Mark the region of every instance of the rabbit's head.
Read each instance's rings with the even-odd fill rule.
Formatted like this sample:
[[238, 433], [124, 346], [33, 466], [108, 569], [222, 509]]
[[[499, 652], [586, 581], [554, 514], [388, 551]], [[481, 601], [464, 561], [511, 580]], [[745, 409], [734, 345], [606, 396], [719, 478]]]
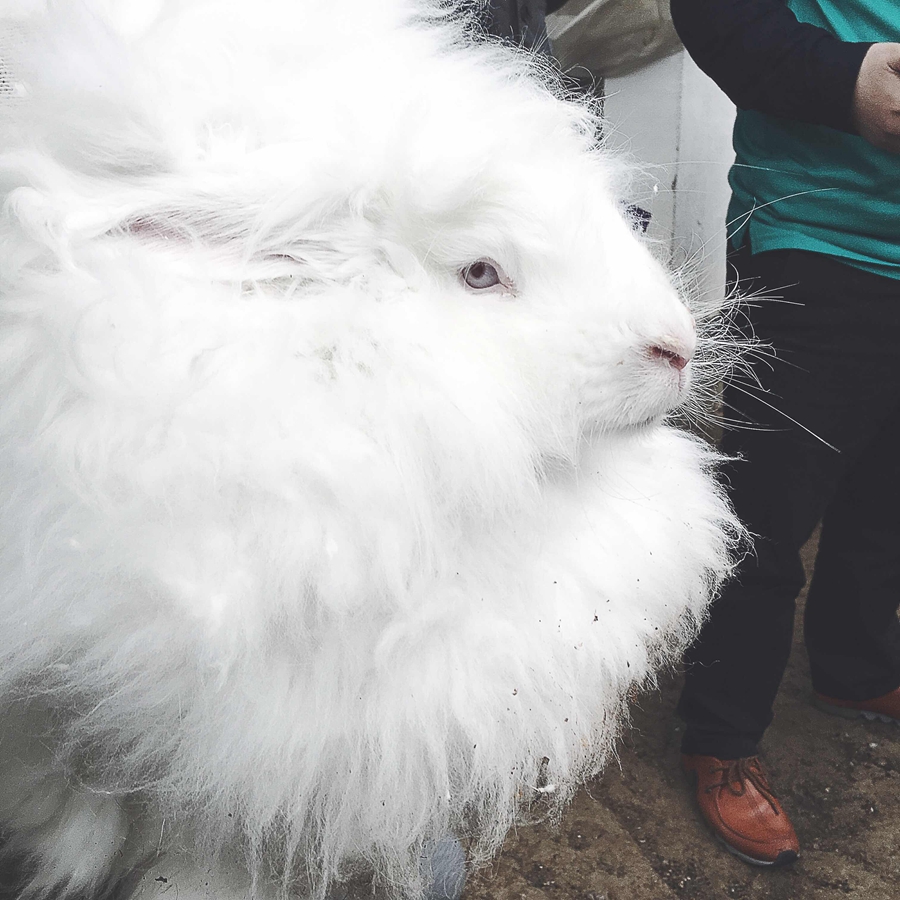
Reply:
[[[624, 214], [620, 165], [597, 144], [598, 122], [585, 104], [566, 102], [523, 74], [521, 59], [459, 44], [449, 53], [447, 23], [391, 6], [356, 25], [372, 42], [334, 47], [321, 40], [332, 19], [301, 5], [275, 28], [266, 14], [283, 14], [282, 3], [218, 4], [198, 1], [167, 4], [149, 25], [140, 4], [114, 3], [112, 22], [70, 12], [65, 39], [45, 40], [22, 64], [23, 95], [7, 103], [21, 143], [4, 167], [11, 210], [33, 242], [43, 243], [84, 320], [76, 367], [128, 399], [128, 416], [143, 402], [154, 415], [165, 402], [208, 388], [212, 371], [241, 433], [286, 434], [316, 406], [335, 430], [329, 442], [351, 447], [349, 465], [364, 465], [370, 441], [394, 454], [394, 466], [412, 458], [430, 461], [425, 475], [447, 501], [456, 494], [492, 505], [539, 481], [548, 467], [575, 463], [582, 438], [659, 421], [688, 395], [695, 338], [690, 314]], [[267, 393], [275, 408], [263, 422], [258, 392]], [[255, 346], [241, 319], [254, 307]], [[242, 362], [228, 357], [237, 337]], [[202, 23], [203, 53], [194, 41]]]

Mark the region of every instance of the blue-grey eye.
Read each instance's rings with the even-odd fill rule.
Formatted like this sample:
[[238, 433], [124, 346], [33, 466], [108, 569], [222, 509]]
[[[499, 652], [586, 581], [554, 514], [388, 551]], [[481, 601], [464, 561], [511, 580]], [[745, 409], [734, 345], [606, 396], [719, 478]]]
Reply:
[[487, 259], [479, 259], [464, 268], [461, 272], [462, 279], [466, 285], [474, 290], [485, 290], [497, 286], [502, 286], [504, 281], [496, 265]]

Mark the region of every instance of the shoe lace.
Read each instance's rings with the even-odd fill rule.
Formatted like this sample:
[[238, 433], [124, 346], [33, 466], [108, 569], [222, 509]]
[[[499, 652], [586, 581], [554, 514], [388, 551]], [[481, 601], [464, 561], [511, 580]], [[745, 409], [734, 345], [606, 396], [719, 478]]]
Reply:
[[712, 768], [711, 773], [719, 772], [723, 773], [722, 780], [718, 782], [709, 784], [705, 789], [706, 793], [710, 793], [715, 789], [722, 787], [726, 788], [735, 796], [742, 796], [746, 791], [747, 781], [760, 793], [769, 804], [776, 815], [780, 815], [781, 811], [776, 798], [771, 789], [761, 767], [758, 757], [749, 757], [728, 761], [726, 765]]

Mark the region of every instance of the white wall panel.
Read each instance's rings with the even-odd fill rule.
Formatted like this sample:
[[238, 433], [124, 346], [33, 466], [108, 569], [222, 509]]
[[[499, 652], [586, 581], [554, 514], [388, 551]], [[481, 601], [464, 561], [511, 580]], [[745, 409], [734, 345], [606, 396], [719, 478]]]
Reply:
[[653, 214], [650, 235], [658, 244], [660, 253], [678, 264], [689, 262], [706, 292], [721, 293], [724, 283], [725, 220], [728, 197], [727, 172], [733, 158], [731, 143], [734, 107], [712, 81], [697, 68], [684, 51], [624, 77], [607, 79], [605, 86], [605, 110], [612, 129], [610, 138], [615, 145], [626, 150], [644, 170], [638, 181], [635, 201]]

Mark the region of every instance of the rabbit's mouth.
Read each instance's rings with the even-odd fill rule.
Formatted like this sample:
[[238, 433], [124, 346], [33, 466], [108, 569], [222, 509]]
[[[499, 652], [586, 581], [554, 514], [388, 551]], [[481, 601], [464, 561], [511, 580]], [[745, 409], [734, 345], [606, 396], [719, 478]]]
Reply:
[[639, 434], [647, 431], [651, 431], [661, 426], [673, 415], [677, 415], [679, 408], [675, 408], [664, 412], [650, 415], [643, 419], [630, 424], [626, 424], [617, 429], [624, 434]]
[[588, 392], [589, 397], [580, 406], [589, 430], [600, 429], [604, 431], [628, 431], [660, 425], [668, 416], [675, 414], [687, 404], [690, 394], [690, 365], [681, 370], [665, 373], [665, 378], [649, 377], [644, 373], [614, 386], [608, 383], [594, 385]]
[[633, 418], [629, 417], [616, 422], [612, 430], [619, 433], [629, 435], [653, 430], [663, 425], [670, 416], [677, 414], [680, 407], [675, 407], [639, 414], [635, 414]]

